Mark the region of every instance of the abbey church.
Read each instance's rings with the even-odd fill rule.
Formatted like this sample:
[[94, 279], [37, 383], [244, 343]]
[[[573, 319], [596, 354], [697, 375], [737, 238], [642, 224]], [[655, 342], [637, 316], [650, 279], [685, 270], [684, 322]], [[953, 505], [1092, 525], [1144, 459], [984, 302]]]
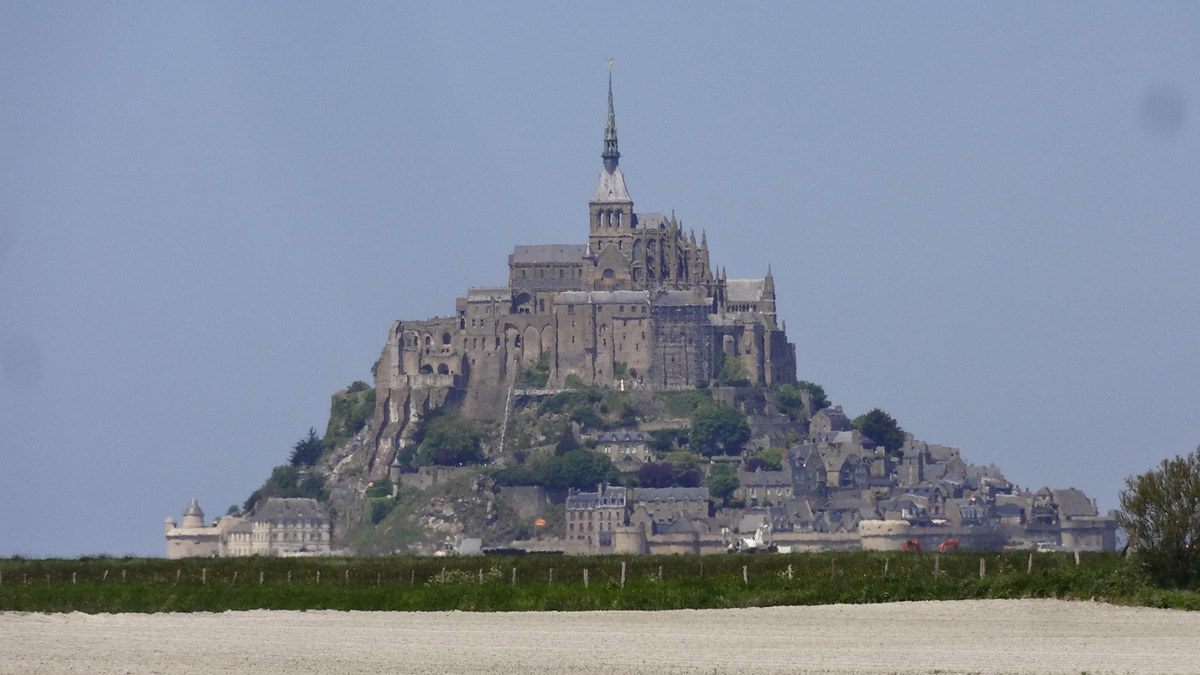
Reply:
[[499, 418], [518, 374], [545, 355], [549, 362], [548, 388], [560, 388], [571, 375], [588, 384], [656, 389], [691, 388], [709, 384], [730, 360], [739, 360], [746, 380], [768, 386], [796, 381], [796, 349], [777, 320], [774, 282], [769, 266], [763, 278], [730, 279], [713, 268], [705, 234], [687, 232], [673, 214], [636, 212], [621, 169], [610, 73], [601, 172], [588, 209], [587, 243], [516, 246], [509, 258], [508, 285], [470, 288], [456, 301], [454, 315], [422, 321], [395, 321], [376, 369], [378, 452], [385, 460], [400, 441], [407, 421], [432, 406], [461, 402], [465, 413], [478, 418]]

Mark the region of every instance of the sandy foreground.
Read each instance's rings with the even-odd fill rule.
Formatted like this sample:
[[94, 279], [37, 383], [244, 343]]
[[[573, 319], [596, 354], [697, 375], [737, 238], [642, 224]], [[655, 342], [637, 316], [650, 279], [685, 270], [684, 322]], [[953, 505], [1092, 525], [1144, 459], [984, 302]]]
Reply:
[[115, 673], [139, 675], [154, 673], [522, 673], [527, 672], [587, 674], [622, 673], [1200, 673], [1200, 612], [1118, 607], [1096, 603], [1043, 600], [992, 600], [653, 612], [499, 613], [310, 612], [258, 611], [205, 614], [109, 615], [0, 613], [0, 673]]

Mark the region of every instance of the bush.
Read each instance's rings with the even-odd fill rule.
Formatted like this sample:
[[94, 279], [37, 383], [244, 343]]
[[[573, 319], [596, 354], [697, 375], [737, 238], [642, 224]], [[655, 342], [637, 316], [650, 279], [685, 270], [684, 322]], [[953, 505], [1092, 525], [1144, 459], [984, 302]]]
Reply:
[[539, 358], [532, 364], [521, 372], [517, 379], [515, 387], [519, 388], [542, 389], [548, 384], [550, 365], [550, 360], [552, 356], [552, 352], [545, 350], [539, 354]]
[[444, 466], [452, 466], [482, 462], [484, 458], [482, 447], [483, 430], [478, 423], [458, 415], [442, 412], [427, 422], [421, 430], [422, 439], [416, 455], [416, 462], [421, 465], [434, 464]]
[[735, 454], [741, 452], [742, 447], [750, 438], [751, 433], [745, 414], [740, 410], [724, 406], [709, 405], [698, 408], [693, 414], [691, 431], [689, 437], [689, 446], [692, 451], [708, 456], [720, 454]]
[[572, 373], [567, 375], [564, 380], [564, 386], [568, 389], [583, 389], [585, 386], [581, 378], [577, 375]]
[[1121, 510], [1118, 515], [1118, 523], [1128, 534], [1128, 544], [1139, 566], [1160, 585], [1188, 588], [1200, 585], [1200, 448], [1186, 456], [1163, 460], [1158, 468], [1126, 480], [1126, 487], [1119, 495]]

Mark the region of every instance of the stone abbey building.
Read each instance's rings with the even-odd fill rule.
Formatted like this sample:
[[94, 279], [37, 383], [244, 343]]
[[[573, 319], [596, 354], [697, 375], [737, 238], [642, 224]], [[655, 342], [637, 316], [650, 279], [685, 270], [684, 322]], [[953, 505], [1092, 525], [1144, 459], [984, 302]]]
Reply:
[[769, 266], [763, 279], [730, 279], [713, 268], [705, 234], [688, 233], [673, 214], [636, 212], [620, 166], [610, 75], [601, 172], [588, 209], [587, 243], [516, 246], [509, 258], [508, 285], [468, 288], [466, 296], [456, 300], [454, 315], [422, 321], [395, 321], [376, 369], [376, 457], [386, 462], [398, 446], [408, 421], [429, 407], [450, 401], [462, 404], [465, 414], [484, 419], [502, 416], [507, 395], [518, 374], [548, 352], [550, 388], [561, 387], [572, 374], [586, 384], [630, 386], [657, 389], [690, 388], [711, 382], [726, 360], [739, 359], [750, 381], [768, 385], [796, 381], [795, 348], [776, 318], [775, 286]]

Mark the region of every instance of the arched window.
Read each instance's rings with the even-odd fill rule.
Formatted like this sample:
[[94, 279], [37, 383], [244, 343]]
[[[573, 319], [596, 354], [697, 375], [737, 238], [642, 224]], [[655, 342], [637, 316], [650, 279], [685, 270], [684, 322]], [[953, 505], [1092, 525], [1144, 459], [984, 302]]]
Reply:
[[431, 336], [427, 335], [426, 335], [424, 339], [425, 343], [426, 346], [430, 346], [432, 344], [432, 340]]
[[449, 370], [447, 365], [443, 363], [439, 365], [437, 370], [438, 374], [444, 375], [449, 374]]
[[443, 333], [442, 340], [443, 345], [451, 345], [451, 335], [447, 332]]

